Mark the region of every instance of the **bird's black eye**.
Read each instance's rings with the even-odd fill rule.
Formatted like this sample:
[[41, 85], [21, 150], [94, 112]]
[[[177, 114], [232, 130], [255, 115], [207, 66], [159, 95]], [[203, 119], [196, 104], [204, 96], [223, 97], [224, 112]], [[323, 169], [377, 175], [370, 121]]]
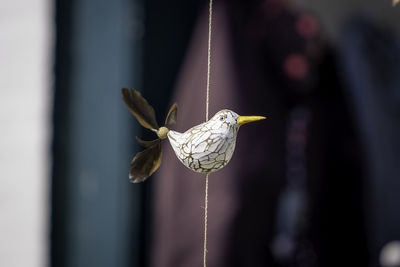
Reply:
[[223, 121], [225, 119], [223, 115], [221, 115], [219, 119], [221, 120], [219, 121]]

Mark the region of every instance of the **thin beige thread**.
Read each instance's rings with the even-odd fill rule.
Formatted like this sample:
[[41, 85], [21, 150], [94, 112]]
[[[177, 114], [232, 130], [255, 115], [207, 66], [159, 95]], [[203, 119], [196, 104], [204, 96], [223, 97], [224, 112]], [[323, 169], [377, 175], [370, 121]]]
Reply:
[[209, 19], [208, 38], [208, 54], [207, 73], [207, 79], [206, 98], [206, 121], [208, 121], [209, 115], [209, 99], [210, 81], [210, 77], [211, 57], [211, 39], [212, 19], [212, 0], [210, 0], [209, 9]]
[[208, 215], [207, 217], [208, 205], [208, 181], [209, 173], [207, 173], [206, 176], [205, 195], [205, 203], [204, 222], [204, 242], [203, 261], [203, 266], [206, 267], [207, 252], [207, 223]]
[[[209, 98], [210, 82], [210, 78], [211, 56], [211, 43], [212, 15], [212, 0], [210, 0], [209, 7], [209, 17], [208, 38], [208, 51], [207, 72], [207, 77], [206, 98], [206, 121], [208, 121], [209, 115]], [[203, 266], [206, 267], [207, 259], [207, 237], [208, 215], [208, 183], [209, 173], [206, 174], [205, 195], [205, 200], [204, 221], [204, 240], [203, 261]]]

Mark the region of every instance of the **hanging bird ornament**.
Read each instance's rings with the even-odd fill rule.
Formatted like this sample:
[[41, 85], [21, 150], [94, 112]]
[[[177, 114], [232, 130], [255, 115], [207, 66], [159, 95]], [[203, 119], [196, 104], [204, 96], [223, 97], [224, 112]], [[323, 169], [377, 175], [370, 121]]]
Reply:
[[177, 105], [173, 104], [168, 113], [165, 122], [165, 126], [159, 127], [156, 120], [153, 107], [143, 98], [139, 92], [133, 89], [122, 88], [122, 98], [128, 108], [142, 126], [153, 131], [157, 134], [158, 138], [152, 141], [144, 141], [137, 137], [137, 141], [146, 149], [135, 155], [132, 161], [129, 176], [130, 180], [134, 183], [142, 182], [156, 171], [160, 166], [162, 159], [161, 141], [168, 138], [168, 139], [178, 159], [187, 167], [195, 172], [204, 173], [212, 173], [226, 166], [232, 157], [235, 147], [237, 134], [241, 125], [251, 122], [266, 119], [266, 117], [260, 116], [241, 116], [230, 110], [225, 109], [218, 112], [208, 121], [193, 127], [183, 133], [181, 133], [169, 129], [176, 122], [177, 116]]

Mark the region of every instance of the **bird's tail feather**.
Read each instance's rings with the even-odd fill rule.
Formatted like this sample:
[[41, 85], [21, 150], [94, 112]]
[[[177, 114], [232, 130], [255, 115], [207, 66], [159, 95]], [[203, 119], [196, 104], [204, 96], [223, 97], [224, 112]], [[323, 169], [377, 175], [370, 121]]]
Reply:
[[146, 149], [136, 154], [131, 162], [131, 165], [129, 175], [131, 182], [136, 183], [142, 182], [150, 176], [160, 167], [162, 159], [161, 139], [157, 139], [152, 141], [144, 141], [138, 138], [137, 138], [140, 144], [146, 147]]
[[168, 113], [166, 117], [165, 124], [165, 128], [166, 126], [169, 130], [171, 128], [169, 127], [176, 123], [177, 119], [177, 105], [175, 102], [170, 108]]
[[137, 137], [136, 138], [141, 145], [146, 148], [142, 151], [137, 153], [132, 160], [129, 175], [131, 182], [136, 183], [144, 181], [156, 171], [160, 167], [162, 159], [162, 152], [161, 145], [162, 139], [165, 139], [171, 125], [175, 124], [177, 119], [177, 105], [175, 102], [170, 108], [165, 121], [165, 127], [159, 127], [157, 123], [153, 107], [141, 96], [140, 92], [133, 89], [123, 88], [122, 91], [122, 97], [124, 102], [130, 111], [142, 126], [148, 129], [155, 131], [160, 138], [151, 141], [145, 141]]
[[152, 146], [157, 143], [160, 139], [159, 138], [151, 141], [147, 141], [143, 140], [138, 137], [136, 137], [137, 142], [141, 145], [146, 148], [148, 148]]
[[159, 129], [156, 119], [154, 110], [152, 106], [148, 103], [146, 99], [143, 98], [139, 92], [133, 89], [123, 88], [121, 92], [122, 92], [122, 98], [129, 110], [135, 117], [142, 126], [148, 129], [156, 131]]

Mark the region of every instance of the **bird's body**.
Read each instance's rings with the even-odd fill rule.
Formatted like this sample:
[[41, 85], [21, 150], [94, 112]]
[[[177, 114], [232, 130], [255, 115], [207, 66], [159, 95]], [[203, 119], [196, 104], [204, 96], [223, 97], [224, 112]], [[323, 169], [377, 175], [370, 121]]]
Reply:
[[235, 112], [228, 110], [221, 110], [210, 120], [199, 125], [195, 126], [183, 133], [170, 130], [167, 135], [171, 145], [174, 150], [177, 157], [186, 167], [197, 172], [204, 173], [210, 173], [218, 170], [225, 166], [230, 160], [233, 154], [235, 147], [237, 134], [239, 127], [237, 120], [239, 116]]
[[122, 88], [122, 96], [124, 101], [128, 108], [142, 126], [157, 133], [158, 139], [151, 141], [138, 140], [146, 149], [136, 154], [131, 163], [130, 176], [131, 181], [135, 183], [144, 181], [158, 169], [161, 163], [161, 140], [168, 139], [177, 157], [185, 166], [194, 171], [202, 173], [209, 173], [214, 172], [226, 166], [232, 157], [235, 147], [237, 134], [241, 125], [255, 121], [265, 119], [265, 117], [259, 116], [241, 116], [230, 110], [225, 109], [218, 112], [208, 121], [193, 127], [183, 133], [170, 130], [170, 126], [176, 122], [177, 110], [176, 104], [172, 105], [169, 111], [163, 127], [159, 127], [155, 118], [154, 110], [141, 95], [141, 94], [133, 89]]

